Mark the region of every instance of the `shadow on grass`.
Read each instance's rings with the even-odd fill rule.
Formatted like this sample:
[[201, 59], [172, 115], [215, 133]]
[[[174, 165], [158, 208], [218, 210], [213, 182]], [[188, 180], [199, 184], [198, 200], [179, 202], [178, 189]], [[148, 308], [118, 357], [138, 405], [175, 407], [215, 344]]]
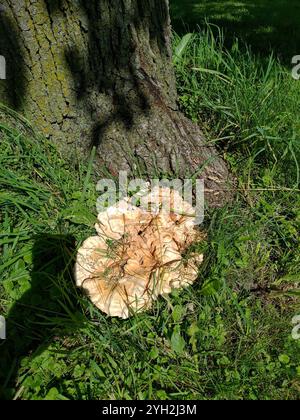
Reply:
[[213, 1], [209, 0], [170, 0], [173, 26], [176, 31], [182, 34], [195, 29], [204, 25], [206, 19], [211, 23], [215, 24], [225, 30], [226, 40], [230, 43], [235, 36], [251, 45], [254, 52], [265, 54], [269, 54], [272, 49], [285, 64], [290, 64], [292, 56], [300, 54], [300, 4], [299, 0], [250, 0]]
[[15, 391], [18, 386], [17, 381], [19, 367], [23, 357], [28, 356], [35, 357], [46, 349], [54, 338], [70, 332], [77, 326], [70, 319], [65, 308], [69, 308], [75, 315], [76, 309], [76, 303], [72, 301], [70, 290], [74, 285], [72, 277], [75, 249], [75, 239], [68, 235], [44, 235], [36, 238], [33, 249], [33, 269], [31, 275], [31, 288], [13, 305], [6, 318], [7, 339], [0, 343], [0, 399], [10, 399], [14, 397]]

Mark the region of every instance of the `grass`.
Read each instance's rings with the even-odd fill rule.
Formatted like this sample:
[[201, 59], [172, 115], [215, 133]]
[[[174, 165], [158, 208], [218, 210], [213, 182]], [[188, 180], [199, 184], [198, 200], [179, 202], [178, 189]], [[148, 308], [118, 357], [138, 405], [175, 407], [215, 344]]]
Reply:
[[76, 251], [84, 239], [94, 233], [96, 193], [90, 165], [62, 158], [54, 146], [30, 133], [23, 135], [4, 124], [0, 124], [0, 248], [1, 252], [0, 311], [6, 315], [12, 340], [0, 344], [0, 370], [1, 398], [10, 399], [296, 399], [300, 396], [300, 341], [292, 338], [292, 317], [299, 314], [300, 248], [299, 142], [300, 128], [298, 112], [300, 86], [274, 58], [258, 59], [249, 51], [243, 55], [237, 41], [230, 50], [225, 48], [221, 32], [216, 37], [209, 28], [203, 32], [183, 39], [176, 37], [174, 41], [175, 59], [181, 107], [188, 116], [201, 124], [209, 140], [220, 148], [238, 179], [239, 190], [235, 202], [223, 209], [207, 212], [204, 226], [208, 233], [207, 241], [198, 245], [198, 251], [205, 253], [205, 261], [199, 272], [199, 279], [193, 287], [159, 300], [151, 311], [124, 321], [103, 316], [74, 286], [72, 272]]
[[205, 26], [205, 19], [217, 25], [226, 31], [226, 39], [229, 45], [236, 36], [248, 43], [256, 53], [267, 55], [272, 51], [284, 61], [290, 68], [291, 58], [299, 53], [300, 37], [299, 23], [300, 15], [300, 3], [296, 0], [247, 0], [232, 0], [228, 1], [196, 0], [170, 0], [174, 30], [183, 33]]

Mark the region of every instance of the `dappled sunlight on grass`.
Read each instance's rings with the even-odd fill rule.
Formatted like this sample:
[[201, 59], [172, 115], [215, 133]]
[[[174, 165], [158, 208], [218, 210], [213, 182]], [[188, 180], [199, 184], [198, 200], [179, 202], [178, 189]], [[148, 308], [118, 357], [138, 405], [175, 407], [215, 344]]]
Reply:
[[254, 51], [264, 53], [269, 52], [272, 48], [286, 63], [290, 63], [292, 56], [298, 54], [300, 49], [300, 31], [299, 27], [300, 17], [300, 2], [297, 0], [266, 0], [222, 1], [198, 0], [171, 0], [171, 5], [173, 25], [176, 31], [183, 33], [203, 25], [205, 19], [217, 25], [226, 30], [228, 41], [235, 35], [248, 42]]

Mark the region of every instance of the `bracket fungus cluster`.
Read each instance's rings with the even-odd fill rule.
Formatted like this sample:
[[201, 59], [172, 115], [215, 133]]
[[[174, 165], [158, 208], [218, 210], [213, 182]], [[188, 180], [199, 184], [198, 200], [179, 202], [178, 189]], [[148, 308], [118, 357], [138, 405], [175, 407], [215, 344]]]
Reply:
[[157, 187], [149, 194], [142, 196], [140, 206], [133, 205], [130, 198], [126, 198], [98, 215], [98, 222], [95, 227], [98, 235], [87, 239], [78, 251], [75, 272], [77, 286], [83, 288], [95, 305], [102, 311], [110, 316], [120, 317], [124, 319], [140, 311], [150, 308], [153, 302], [158, 296], [170, 293], [173, 288], [181, 288], [192, 284], [197, 278], [199, 264], [203, 261], [203, 255], [193, 255], [187, 261], [184, 257], [185, 251], [195, 242], [204, 237], [195, 227], [195, 216], [193, 207], [182, 199], [179, 193], [168, 188]]

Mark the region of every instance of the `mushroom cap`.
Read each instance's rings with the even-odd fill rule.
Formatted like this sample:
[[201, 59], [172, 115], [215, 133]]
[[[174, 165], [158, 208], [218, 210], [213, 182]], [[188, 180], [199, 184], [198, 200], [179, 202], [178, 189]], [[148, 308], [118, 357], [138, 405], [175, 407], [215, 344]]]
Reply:
[[110, 316], [126, 319], [132, 314], [147, 309], [151, 306], [151, 300], [147, 290], [145, 281], [141, 278], [136, 278], [132, 276], [124, 276], [121, 281], [115, 283], [109, 282], [104, 278], [100, 277], [93, 279], [88, 279], [85, 281], [83, 286], [92, 302], [103, 312]]
[[[188, 262], [184, 261], [182, 255], [193, 242], [203, 237], [196, 229], [194, 224], [195, 216], [190, 215], [193, 210], [189, 203], [184, 202], [176, 191], [164, 188], [157, 188], [152, 191], [147, 200], [158, 200], [159, 205], [151, 211], [142, 207], [133, 206], [130, 202], [130, 198], [126, 198], [98, 215], [98, 222], [95, 227], [98, 235], [88, 238], [79, 249], [75, 269], [75, 273], [77, 286], [83, 288], [93, 303], [102, 311], [110, 316], [116, 316], [125, 319], [134, 313], [150, 308], [153, 301], [160, 295], [170, 293], [173, 288], [184, 287], [193, 283], [197, 278], [198, 266], [203, 260], [203, 255], [193, 256]], [[166, 199], [173, 205], [177, 204], [172, 211], [164, 206]], [[184, 209], [185, 213], [175, 213], [177, 208]], [[142, 200], [147, 203], [144, 194]]]
[[137, 207], [132, 205], [127, 199], [121, 201], [114, 206], [110, 207], [104, 212], [99, 213], [98, 218], [98, 222], [95, 227], [98, 235], [106, 239], [116, 240], [120, 240], [129, 230], [144, 229], [151, 220], [151, 215], [148, 213]]
[[123, 318], [128, 318], [130, 314], [130, 310], [136, 312], [149, 306], [150, 302], [150, 297], [147, 291], [147, 284], [149, 281], [151, 268], [146, 276], [145, 270], [141, 270], [140, 265], [133, 260], [128, 259], [124, 268], [121, 267], [122, 255], [116, 255], [121, 251], [117, 245], [116, 254], [111, 249], [111, 256], [109, 246], [101, 237], [96, 236], [86, 240], [78, 252], [75, 270], [76, 283], [78, 287], [83, 288], [93, 303], [101, 310], [111, 316], [117, 316]]
[[187, 261], [182, 260], [180, 261], [175, 261], [166, 266], [159, 269], [158, 270], [155, 277], [154, 282], [156, 281], [156, 285], [150, 285], [157, 295], [165, 295], [170, 293], [173, 289], [177, 289], [186, 287], [192, 285], [198, 277], [198, 269], [199, 265], [203, 262], [203, 255], [194, 256]]

